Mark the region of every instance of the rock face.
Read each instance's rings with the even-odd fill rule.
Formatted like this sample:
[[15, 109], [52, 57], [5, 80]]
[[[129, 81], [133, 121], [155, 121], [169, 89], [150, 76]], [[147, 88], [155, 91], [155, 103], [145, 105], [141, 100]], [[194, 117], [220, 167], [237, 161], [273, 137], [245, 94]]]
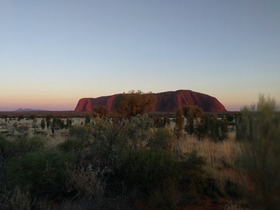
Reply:
[[[171, 91], [158, 93], [155, 93], [156, 97], [156, 102], [152, 112], [171, 113], [175, 113], [178, 108], [181, 107], [191, 105], [195, 105], [201, 108], [205, 112], [226, 112], [225, 108], [216, 98], [202, 93], [196, 92], [189, 90], [179, 90], [175, 91]], [[109, 111], [113, 111], [113, 106], [117, 98], [120, 94], [115, 95], [98, 97], [99, 98], [84, 98], [80, 99], [75, 109], [76, 112], [92, 112], [95, 106], [105, 106]]]

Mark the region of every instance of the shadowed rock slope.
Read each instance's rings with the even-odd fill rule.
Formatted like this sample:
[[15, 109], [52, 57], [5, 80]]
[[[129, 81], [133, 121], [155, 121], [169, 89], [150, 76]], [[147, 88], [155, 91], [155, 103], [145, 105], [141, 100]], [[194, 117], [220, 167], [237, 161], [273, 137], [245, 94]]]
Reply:
[[[191, 105], [195, 105], [201, 108], [205, 112], [226, 112], [225, 106], [214, 97], [201, 93], [188, 90], [178, 90], [176, 91], [170, 91], [158, 93], [153, 93], [156, 97], [156, 102], [153, 108], [153, 112], [169, 113], [175, 113], [178, 108], [181, 107]], [[80, 99], [75, 109], [76, 112], [92, 112], [95, 106], [102, 106], [106, 107], [109, 111], [113, 111], [114, 103], [116, 102], [116, 98], [122, 94], [114, 94], [116, 95], [97, 97], [99, 98], [84, 98]]]

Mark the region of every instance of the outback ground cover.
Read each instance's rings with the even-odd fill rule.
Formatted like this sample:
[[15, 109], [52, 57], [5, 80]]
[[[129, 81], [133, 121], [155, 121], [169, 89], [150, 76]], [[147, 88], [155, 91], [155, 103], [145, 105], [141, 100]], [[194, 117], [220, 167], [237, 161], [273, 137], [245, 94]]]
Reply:
[[144, 113], [123, 116], [117, 115], [112, 117], [102, 110], [103, 115], [89, 114], [84, 117], [77, 118], [41, 117], [1, 117], [0, 122], [1, 133], [0, 138], [0, 209], [120, 209], [265, 209], [278, 209], [280, 202], [280, 167], [279, 158], [280, 144], [279, 140], [280, 128], [280, 120], [276, 110], [276, 105], [273, 100], [260, 97], [259, 101], [255, 107], [244, 108], [238, 115], [226, 114], [220, 117], [214, 114], [204, 113], [197, 107], [185, 107], [177, 111], [176, 116], [150, 116]]

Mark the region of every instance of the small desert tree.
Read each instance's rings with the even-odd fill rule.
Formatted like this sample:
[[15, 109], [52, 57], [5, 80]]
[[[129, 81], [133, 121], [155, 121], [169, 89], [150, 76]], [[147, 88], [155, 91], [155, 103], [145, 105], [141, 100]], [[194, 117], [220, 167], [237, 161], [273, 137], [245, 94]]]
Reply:
[[109, 112], [109, 111], [106, 106], [95, 106], [93, 109], [94, 113], [98, 114], [96, 115], [100, 117], [104, 117], [108, 116]]
[[241, 117], [246, 125], [241, 127], [245, 128], [243, 138], [244, 143], [242, 149], [242, 156], [240, 161], [244, 170], [254, 183], [254, 193], [252, 197], [252, 204], [256, 205], [256, 207], [263, 209], [278, 209], [280, 204], [280, 152], [280, 118], [279, 113], [276, 112], [276, 102], [272, 99], [260, 96], [257, 106], [248, 107], [243, 110]]
[[71, 128], [72, 127], [72, 123], [73, 121], [71, 119], [67, 118], [66, 123], [66, 128]]
[[203, 110], [197, 106], [186, 106], [188, 107], [184, 107], [183, 110], [183, 111], [185, 118], [186, 116], [187, 122], [185, 129], [189, 134], [193, 134], [195, 131], [195, 121], [199, 119], [203, 116]]
[[45, 129], [46, 123], [44, 119], [42, 119], [40, 125], [41, 123], [41, 128], [44, 129]]
[[144, 93], [140, 91], [131, 91], [128, 93], [126, 93], [119, 95], [117, 99], [116, 98], [115, 108], [118, 113], [126, 117], [131, 117], [144, 114], [152, 110], [152, 108], [154, 105], [156, 101], [155, 95], [150, 93]]
[[86, 125], [90, 124], [91, 120], [91, 118], [88, 114], [85, 118], [85, 125]]
[[46, 124], [47, 128], [49, 128], [51, 124], [51, 118], [52, 117], [48, 116], [46, 118]]
[[182, 108], [178, 108], [176, 114], [176, 119], [175, 134], [178, 139], [182, 137], [183, 137], [184, 120], [183, 110]]
[[54, 117], [52, 120], [52, 128], [55, 129], [63, 129], [65, 125], [64, 126], [64, 121], [62, 119], [56, 118]]

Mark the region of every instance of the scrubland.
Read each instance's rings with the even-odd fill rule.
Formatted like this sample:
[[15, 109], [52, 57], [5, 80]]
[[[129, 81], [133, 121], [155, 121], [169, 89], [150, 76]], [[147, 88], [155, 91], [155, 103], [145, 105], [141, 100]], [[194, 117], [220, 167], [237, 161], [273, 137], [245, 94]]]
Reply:
[[280, 144], [279, 140], [280, 128], [279, 116], [275, 111], [275, 102], [269, 99], [261, 98], [256, 107], [245, 108], [240, 115], [233, 116], [235, 124], [228, 125], [228, 118], [204, 118], [200, 117], [192, 127], [188, 124], [191, 120], [185, 117], [183, 126], [179, 125], [181, 116], [177, 115], [174, 119], [169, 121], [162, 117], [156, 119], [144, 114], [131, 117], [119, 118], [104, 116], [72, 119], [71, 123], [65, 119], [61, 121], [50, 119], [49, 127], [42, 122], [45, 118], [24, 120], [12, 119], [1, 119], [0, 125], [3, 132], [0, 136], [0, 209], [60, 209], [64, 210], [81, 209], [125, 209], [225, 209], [229, 210], [254, 209], [278, 209], [280, 202], [279, 192], [280, 188]]

